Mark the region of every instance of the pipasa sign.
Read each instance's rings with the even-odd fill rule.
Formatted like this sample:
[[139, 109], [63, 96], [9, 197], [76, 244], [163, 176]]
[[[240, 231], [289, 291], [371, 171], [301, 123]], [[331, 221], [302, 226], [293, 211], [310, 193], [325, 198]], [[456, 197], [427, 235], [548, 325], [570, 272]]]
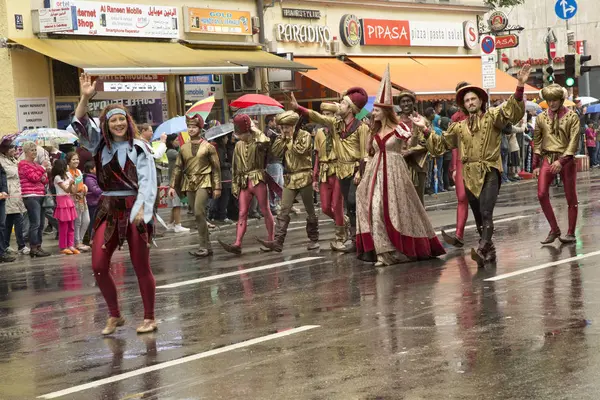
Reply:
[[367, 46], [414, 46], [437, 47], [462, 47], [465, 43], [464, 28], [462, 23], [452, 23], [420, 21], [367, 19], [362, 19], [362, 37], [361, 44]]
[[519, 37], [514, 34], [511, 34], [507, 35], [495, 36], [495, 45], [496, 49], [504, 49], [517, 47], [519, 44]]

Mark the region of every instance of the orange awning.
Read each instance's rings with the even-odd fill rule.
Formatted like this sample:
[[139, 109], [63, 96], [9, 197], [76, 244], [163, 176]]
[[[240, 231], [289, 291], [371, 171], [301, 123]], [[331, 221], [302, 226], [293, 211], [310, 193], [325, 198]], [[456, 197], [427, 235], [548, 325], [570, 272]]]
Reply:
[[[381, 76], [387, 65], [390, 64], [391, 78], [394, 85], [416, 92], [420, 100], [448, 98], [454, 98], [456, 84], [462, 81], [469, 82], [480, 86], [482, 82], [481, 62], [479, 57], [350, 57], [349, 59], [361, 68], [366, 70], [374, 75]], [[516, 79], [502, 71], [496, 69], [496, 88], [491, 89], [492, 96], [507, 96], [514, 93], [517, 83]], [[537, 88], [527, 85], [525, 89], [525, 93], [538, 93]]]
[[317, 68], [317, 69], [304, 72], [299, 72], [304, 76], [335, 92], [340, 94], [354, 86], [359, 86], [365, 89], [369, 96], [376, 96], [379, 89], [380, 81], [367, 75], [339, 60], [335, 58], [306, 58], [296, 57], [295, 60], [301, 63]]

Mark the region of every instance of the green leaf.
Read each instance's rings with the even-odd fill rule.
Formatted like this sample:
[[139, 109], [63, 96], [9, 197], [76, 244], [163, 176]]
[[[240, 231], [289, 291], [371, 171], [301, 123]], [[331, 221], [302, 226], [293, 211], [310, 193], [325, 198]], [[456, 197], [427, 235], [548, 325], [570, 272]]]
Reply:
[[490, 6], [496, 8], [514, 6], [522, 4], [526, 1], [524, 0], [485, 0], [485, 3]]

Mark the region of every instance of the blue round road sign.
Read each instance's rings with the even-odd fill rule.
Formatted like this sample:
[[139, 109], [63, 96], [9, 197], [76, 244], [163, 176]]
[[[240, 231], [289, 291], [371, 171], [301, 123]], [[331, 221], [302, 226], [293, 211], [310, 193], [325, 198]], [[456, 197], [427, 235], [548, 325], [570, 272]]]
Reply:
[[495, 50], [495, 39], [491, 36], [484, 36], [482, 39], [481, 44], [481, 48], [484, 54], [490, 54], [494, 52]]
[[558, 17], [564, 20], [568, 20], [574, 17], [577, 13], [578, 7], [576, 0], [558, 0], [555, 5], [555, 12]]

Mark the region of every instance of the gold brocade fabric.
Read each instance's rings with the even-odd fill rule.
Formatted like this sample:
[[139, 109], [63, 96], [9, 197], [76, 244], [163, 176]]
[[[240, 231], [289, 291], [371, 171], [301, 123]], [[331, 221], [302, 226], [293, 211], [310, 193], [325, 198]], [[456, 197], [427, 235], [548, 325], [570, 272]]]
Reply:
[[568, 111], [559, 119], [557, 114], [554, 120], [549, 114], [548, 110], [537, 116], [534, 134], [534, 152], [539, 155], [547, 159], [550, 164], [557, 160], [558, 158], [566, 156], [574, 156], [577, 152], [580, 139], [580, 120], [578, 115], [573, 111]]
[[[318, 123], [327, 126], [330, 130], [330, 134], [333, 134], [333, 146], [338, 162], [336, 173], [339, 179], [344, 179], [353, 176], [358, 169], [360, 162], [368, 160], [367, 145], [370, 135], [369, 127], [362, 122], [355, 131], [346, 136], [344, 134], [346, 130], [346, 126], [344, 121], [335, 117], [328, 117], [309, 109], [309, 117], [312, 122]], [[359, 171], [356, 175], [360, 175]]]
[[181, 148], [173, 170], [170, 185], [179, 192], [194, 191], [200, 188], [204, 188], [221, 189], [221, 172], [218, 154], [214, 146], [204, 140], [199, 145], [196, 155], [194, 157], [191, 142], [185, 143]]
[[[337, 166], [337, 158], [333, 146], [333, 138], [325, 133], [326, 127], [318, 130], [315, 136], [314, 144], [315, 150], [318, 154], [319, 162], [319, 182], [326, 182], [329, 176], [336, 174]], [[330, 142], [328, 145], [328, 139]]]
[[312, 184], [312, 152], [313, 148], [311, 135], [307, 131], [299, 130], [293, 138], [285, 136], [279, 136], [272, 145], [272, 153], [277, 157], [283, 157], [284, 171], [284, 187], [293, 190], [302, 188]]
[[266, 155], [270, 147], [270, 139], [262, 132], [256, 128], [252, 128], [253, 137], [249, 142], [239, 141], [237, 142], [234, 150], [232, 170], [232, 193], [237, 197], [241, 189], [246, 189], [249, 180], [255, 185], [265, 181], [265, 169]]
[[523, 101], [518, 102], [512, 95], [501, 107], [493, 108], [478, 116], [479, 120], [471, 126], [477, 127], [472, 131], [469, 127], [469, 119], [451, 125], [448, 130], [443, 136], [439, 136], [432, 132], [428, 139], [428, 149], [435, 156], [442, 156], [448, 149], [458, 148], [463, 166], [463, 178], [467, 189], [478, 198], [483, 186], [486, 173], [495, 168], [502, 173], [501, 142], [502, 128], [509, 123], [516, 124], [523, 118], [525, 111], [525, 105]]
[[[420, 181], [419, 174], [427, 171], [426, 165], [428, 152], [427, 143], [423, 129], [417, 126], [414, 126], [410, 120], [406, 122], [403, 118], [402, 121], [410, 130], [412, 135], [407, 144], [407, 150], [410, 155], [405, 157], [409, 171], [411, 174], [411, 178], [414, 186], [418, 188]], [[431, 127], [430, 121], [425, 121], [430, 129]]]

